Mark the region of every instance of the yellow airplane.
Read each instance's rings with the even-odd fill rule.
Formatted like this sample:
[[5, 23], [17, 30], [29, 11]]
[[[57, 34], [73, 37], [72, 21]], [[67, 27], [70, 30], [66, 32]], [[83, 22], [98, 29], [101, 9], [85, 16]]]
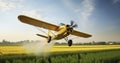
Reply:
[[[63, 39], [63, 38], [68, 42], [68, 46], [71, 46], [72, 44], [72, 40], [70, 39], [69, 41], [67, 36], [71, 34], [72, 35], [73, 35], [86, 38], [93, 36], [92, 35], [81, 32], [78, 31], [73, 29], [75, 27], [77, 27], [77, 24], [73, 23], [75, 22], [73, 21], [72, 20], [70, 25], [68, 24], [61, 23], [61, 26], [59, 26], [45, 22], [41, 20], [36, 19], [23, 15], [19, 15], [18, 18], [21, 22], [29, 24], [35, 26], [40, 27], [45, 29], [49, 29], [48, 32], [49, 33], [45, 36], [40, 34], [35, 34], [38, 36], [42, 37], [47, 38], [49, 44], [51, 41], [52, 40], [56, 40]], [[55, 34], [50, 31], [51, 30], [58, 32], [58, 33]], [[53, 35], [50, 34], [51, 32], [52, 34]]]

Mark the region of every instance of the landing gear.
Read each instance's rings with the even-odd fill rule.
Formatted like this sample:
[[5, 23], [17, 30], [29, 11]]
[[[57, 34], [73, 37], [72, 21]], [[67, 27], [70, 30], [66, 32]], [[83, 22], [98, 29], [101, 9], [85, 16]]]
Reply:
[[72, 40], [70, 40], [72, 39], [68, 40], [68, 37], [63, 38], [68, 42], [68, 46], [72, 46]]
[[47, 42], [50, 43], [51, 39], [51, 35], [50, 37], [49, 35], [48, 40]]
[[68, 40], [68, 46], [72, 46], [72, 40]]

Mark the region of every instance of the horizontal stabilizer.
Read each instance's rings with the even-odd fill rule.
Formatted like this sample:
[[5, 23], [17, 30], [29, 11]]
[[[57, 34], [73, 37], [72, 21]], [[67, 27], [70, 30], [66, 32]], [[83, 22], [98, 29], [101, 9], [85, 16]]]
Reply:
[[36, 35], [41, 37], [48, 38], [48, 37], [43, 35], [37, 34]]

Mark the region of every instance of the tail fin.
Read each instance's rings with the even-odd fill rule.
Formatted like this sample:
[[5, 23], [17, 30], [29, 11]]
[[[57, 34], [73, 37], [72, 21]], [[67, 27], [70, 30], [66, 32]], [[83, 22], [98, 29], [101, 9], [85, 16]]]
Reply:
[[43, 38], [47, 38], [49, 37], [39, 34], [35, 34], [38, 36], [45, 37]]

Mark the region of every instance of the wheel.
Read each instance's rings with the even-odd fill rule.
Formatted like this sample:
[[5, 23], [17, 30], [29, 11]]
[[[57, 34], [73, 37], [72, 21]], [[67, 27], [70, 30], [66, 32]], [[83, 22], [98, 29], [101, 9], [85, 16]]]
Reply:
[[69, 40], [68, 42], [68, 46], [72, 46], [72, 40]]
[[51, 36], [49, 36], [48, 38], [48, 42], [49, 44], [51, 40]]

